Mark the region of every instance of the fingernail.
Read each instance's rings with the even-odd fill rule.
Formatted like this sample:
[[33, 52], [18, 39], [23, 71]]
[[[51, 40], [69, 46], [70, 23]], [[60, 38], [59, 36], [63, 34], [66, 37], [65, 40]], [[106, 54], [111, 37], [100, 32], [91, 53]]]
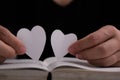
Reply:
[[69, 48], [69, 52], [70, 54], [75, 56], [75, 55]]
[[73, 47], [69, 47], [68, 50], [71, 55], [75, 55], [75, 52]]
[[24, 54], [26, 52], [26, 48], [25, 47], [21, 47], [20, 50], [19, 54]]
[[76, 58], [82, 59], [82, 56], [80, 54], [76, 54]]

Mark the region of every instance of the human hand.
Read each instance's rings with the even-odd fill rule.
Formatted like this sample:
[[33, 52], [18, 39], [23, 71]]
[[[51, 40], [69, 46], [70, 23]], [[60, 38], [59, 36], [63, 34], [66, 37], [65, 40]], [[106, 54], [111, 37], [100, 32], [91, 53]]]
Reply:
[[21, 41], [14, 36], [10, 31], [2, 26], [0, 26], [0, 63], [2, 63], [8, 58], [13, 58], [17, 55], [21, 55], [25, 53], [25, 51], [26, 51], [24, 46]]
[[97, 66], [107, 67], [112, 66], [120, 66], [120, 31], [113, 26], [109, 25], [107, 25], [98, 30], [81, 39], [74, 43], [69, 47], [69, 52], [73, 55], [80, 59], [83, 59], [88, 61], [89, 63], [94, 65]]

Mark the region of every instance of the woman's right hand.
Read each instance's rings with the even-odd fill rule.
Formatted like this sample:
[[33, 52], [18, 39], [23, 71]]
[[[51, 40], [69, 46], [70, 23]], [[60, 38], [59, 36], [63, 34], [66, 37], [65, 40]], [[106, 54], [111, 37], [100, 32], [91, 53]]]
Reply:
[[12, 34], [9, 30], [4, 27], [0, 25], [0, 63], [2, 63], [8, 58], [14, 58], [17, 56], [15, 55], [20, 55], [24, 54], [26, 50], [25, 47], [19, 39]]

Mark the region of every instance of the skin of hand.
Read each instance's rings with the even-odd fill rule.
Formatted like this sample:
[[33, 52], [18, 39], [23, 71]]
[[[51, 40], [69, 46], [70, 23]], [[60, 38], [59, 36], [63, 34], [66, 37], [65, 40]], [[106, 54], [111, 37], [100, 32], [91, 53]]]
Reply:
[[105, 67], [112, 67], [110, 66], [119, 67], [120, 65], [120, 31], [116, 28], [114, 28], [116, 27], [111, 25], [108, 25], [104, 26], [98, 30], [92, 33], [81, 39], [80, 39], [71, 45], [68, 50], [69, 50], [69, 53], [75, 56], [80, 59], [86, 60], [91, 64], [96, 65], [94, 66]]
[[54, 2], [62, 7], [65, 7], [70, 4], [73, 0], [53, 0], [53, 2]]
[[18, 55], [21, 55], [25, 53], [26, 49], [25, 47], [20, 40], [13, 35], [9, 30], [4, 27], [0, 25], [0, 63], [2, 63], [8, 58], [15, 58], [17, 54]]

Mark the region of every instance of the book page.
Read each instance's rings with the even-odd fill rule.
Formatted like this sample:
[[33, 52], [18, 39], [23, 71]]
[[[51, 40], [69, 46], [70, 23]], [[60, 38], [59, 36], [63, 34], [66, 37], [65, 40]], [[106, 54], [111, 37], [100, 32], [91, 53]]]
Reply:
[[39, 69], [48, 71], [47, 66], [41, 61], [36, 61], [29, 59], [9, 59], [4, 62], [4, 63], [0, 65], [0, 69], [30, 69], [28, 68], [35, 69]]
[[55, 69], [55, 68], [64, 67], [71, 67], [80, 68], [93, 71], [98, 71], [111, 72], [120, 72], [120, 67], [106, 67], [108, 68], [103, 67], [99, 67], [89, 64], [86, 60], [82, 60], [75, 58], [71, 58], [65, 57], [60, 59], [54, 58], [56, 57], [52, 57], [47, 59], [43, 62], [48, 63], [48, 69], [51, 71]]

